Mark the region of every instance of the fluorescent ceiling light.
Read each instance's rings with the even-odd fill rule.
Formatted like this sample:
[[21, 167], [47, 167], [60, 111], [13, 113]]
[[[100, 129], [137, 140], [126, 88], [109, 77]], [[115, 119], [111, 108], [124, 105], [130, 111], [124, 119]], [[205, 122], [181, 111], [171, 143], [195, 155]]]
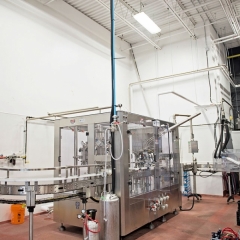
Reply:
[[160, 32], [161, 30], [147, 15], [143, 12], [141, 12], [132, 16], [145, 28], [152, 34], [155, 34]]

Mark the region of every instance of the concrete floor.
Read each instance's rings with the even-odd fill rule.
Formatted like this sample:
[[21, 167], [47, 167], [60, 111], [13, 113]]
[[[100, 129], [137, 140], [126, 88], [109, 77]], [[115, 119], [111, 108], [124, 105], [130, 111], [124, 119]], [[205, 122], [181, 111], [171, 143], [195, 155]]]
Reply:
[[[203, 196], [203, 200], [197, 202], [192, 210], [184, 212], [182, 211], [176, 216], [169, 214], [166, 217], [168, 222], [162, 223], [159, 219], [154, 222], [156, 228], [150, 231], [147, 225], [137, 230], [124, 238], [124, 240], [131, 240], [135, 239], [142, 240], [148, 239], [155, 240], [163, 239], [172, 240], [205, 240], [211, 238], [211, 232], [216, 231], [220, 228], [230, 227], [237, 232], [240, 228], [236, 223], [236, 213], [238, 206], [236, 202], [240, 199], [237, 195], [235, 201], [235, 202], [228, 205], [226, 202], [226, 198], [209, 196]], [[46, 214], [34, 216], [34, 240], [51, 240], [55, 239], [60, 240], [71, 240], [82, 239], [82, 231], [80, 228], [66, 225], [67, 229], [64, 233], [58, 230], [59, 224], [54, 222], [52, 219], [46, 218]], [[18, 225], [13, 225], [10, 223], [6, 223], [0, 224], [0, 240], [28, 240], [28, 219], [26, 219], [25, 223]], [[183, 197], [183, 208], [188, 208], [191, 204], [191, 200], [187, 201], [187, 197]]]

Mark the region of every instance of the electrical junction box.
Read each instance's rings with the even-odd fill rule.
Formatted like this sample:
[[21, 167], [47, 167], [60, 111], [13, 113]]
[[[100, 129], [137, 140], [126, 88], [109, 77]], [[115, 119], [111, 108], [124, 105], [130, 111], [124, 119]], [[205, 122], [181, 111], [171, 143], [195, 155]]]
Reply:
[[160, 121], [158, 120], [153, 120], [152, 122], [154, 127], [160, 127]]
[[188, 144], [188, 152], [191, 153], [198, 153], [198, 141], [189, 141]]

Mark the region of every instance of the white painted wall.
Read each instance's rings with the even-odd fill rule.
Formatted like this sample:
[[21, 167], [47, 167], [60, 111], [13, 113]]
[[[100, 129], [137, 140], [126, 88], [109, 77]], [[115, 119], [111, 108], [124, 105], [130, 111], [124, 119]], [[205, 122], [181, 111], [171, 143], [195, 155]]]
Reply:
[[[213, 125], [218, 118], [216, 106], [214, 104], [221, 102], [222, 96], [220, 87], [220, 83], [230, 92], [230, 87], [229, 83], [218, 69], [209, 73], [211, 86], [211, 101], [210, 98], [210, 93], [208, 73], [198, 73], [181, 77], [169, 79], [143, 85], [144, 90], [151, 116], [162, 120], [173, 121], [173, 115], [177, 113], [180, 114], [193, 114], [200, 111], [202, 114], [193, 120], [193, 125], [205, 125], [201, 126], [194, 126], [195, 140], [199, 141], [199, 153], [194, 154], [199, 163], [212, 162], [212, 157], [215, 146], [213, 130]], [[224, 63], [224, 56], [213, 43], [211, 37], [212, 32], [214, 32], [211, 28], [207, 28], [205, 37], [204, 29], [196, 30], [197, 40], [191, 38], [186, 34], [180, 38], [171, 37], [161, 42], [162, 50], [152, 50], [147, 47], [139, 49], [135, 49], [135, 54], [141, 78], [143, 80], [196, 70], [200, 69], [207, 68], [206, 49], [208, 49], [208, 57], [209, 67], [217, 66]], [[204, 194], [222, 195], [222, 182], [220, 174], [202, 180], [199, 176], [197, 184], [197, 192]], [[145, 115], [149, 115], [143, 99], [142, 94], [138, 86], [131, 87], [131, 111]], [[192, 161], [192, 155], [188, 153], [188, 148], [187, 144], [190, 139], [189, 123], [186, 123], [184, 127], [180, 127], [179, 132], [181, 140], [181, 162], [188, 163]], [[198, 107], [172, 94], [160, 95], [172, 91], [178, 93], [202, 106]], [[226, 114], [229, 118], [228, 110], [228, 106], [224, 104]], [[179, 123], [184, 118], [176, 118]]]
[[[23, 152], [23, 138], [24, 120], [26, 116], [40, 116], [45, 115], [49, 112], [53, 112], [99, 106], [97, 107], [111, 106], [111, 74], [110, 51], [110, 33], [79, 12], [66, 6], [63, 1], [56, 1], [50, 6], [46, 6], [36, 1], [7, 0], [0, 2], [0, 26], [1, 30], [0, 45], [0, 80], [1, 84], [0, 129], [1, 134], [0, 145], [0, 153], [6, 155], [14, 153]], [[28, 157], [29, 163], [24, 167], [44, 167], [53, 166], [53, 126], [50, 122], [38, 121], [29, 124], [28, 143]], [[128, 83], [136, 81], [136, 75], [128, 52], [121, 52], [121, 48], [129, 48], [128, 44], [117, 38], [116, 47], [117, 57], [125, 57], [117, 62], [116, 66], [117, 80], [117, 103], [122, 103], [125, 110], [128, 110]], [[6, 205], [0, 205], [0, 221], [10, 220], [10, 207]], [[61, 13], [65, 9], [65, 16]], [[5, 176], [0, 172], [0, 177]], [[39, 211], [38, 207], [35, 212]]]
[[[79, 26], [75, 26], [72, 22], [68, 24], [69, 19], [58, 18], [58, 13], [50, 9], [57, 17], [50, 16], [49, 13], [44, 12], [45, 8], [40, 10], [27, 4], [22, 1], [17, 0], [13, 3], [21, 3], [21, 7], [6, 1], [1, 1], [0, 5], [1, 29], [0, 50], [1, 48], [0, 69], [0, 75], [3, 91], [1, 95], [2, 102], [0, 111], [28, 115], [44, 115], [48, 112], [53, 112], [72, 109], [77, 109], [98, 106], [110, 106], [111, 102], [111, 84], [110, 45], [106, 43], [105, 45], [99, 43], [98, 38], [94, 39], [92, 34], [86, 35], [84, 29]], [[128, 53], [122, 52], [120, 56], [126, 57], [125, 59], [117, 60], [117, 85], [119, 93], [117, 96], [117, 102], [122, 103], [125, 109], [128, 110], [128, 96], [125, 88], [130, 81], [135, 81], [135, 74]], [[98, 30], [98, 34], [106, 34], [107, 30], [99, 26], [101, 31]], [[118, 41], [117, 50], [119, 54], [120, 45], [126, 45]], [[108, 37], [110, 40], [110, 35], [108, 31]]]

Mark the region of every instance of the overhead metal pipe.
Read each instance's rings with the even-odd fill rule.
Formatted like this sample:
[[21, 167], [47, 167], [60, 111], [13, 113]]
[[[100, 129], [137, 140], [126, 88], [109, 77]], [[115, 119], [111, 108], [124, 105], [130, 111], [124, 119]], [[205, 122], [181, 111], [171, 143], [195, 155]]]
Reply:
[[202, 113], [198, 112], [200, 113], [197, 113], [189, 117], [181, 122], [176, 124], [169, 128], [169, 131], [171, 131], [185, 123], [200, 115]]
[[87, 111], [85, 110], [90, 111], [99, 109], [99, 107], [92, 107], [90, 108], [78, 109], [74, 110], [64, 111], [60, 112], [48, 113], [49, 116], [54, 115], [64, 114], [64, 115], [68, 114], [72, 114], [77, 113], [80, 111]]
[[161, 77], [155, 78], [150, 79], [141, 81], [140, 83], [138, 82], [131, 83], [128, 85], [132, 86], [142, 84], [144, 84], [157, 81], [173, 78], [180, 77], [188, 75], [200, 73], [209, 71], [221, 69], [221, 66], [214, 66], [216, 67], [205, 68], [197, 70], [186, 72], [170, 75], [165, 76]]
[[240, 36], [235, 36], [237, 37], [234, 37], [227, 39], [217, 42], [215, 42], [215, 44], [219, 44], [222, 43], [233, 40], [240, 38]]
[[62, 116], [75, 114], [94, 111], [99, 111], [107, 109], [109, 109], [112, 107], [110, 106], [107, 107], [103, 107], [99, 108], [99, 107], [90, 108], [75, 110], [63, 112], [55, 113], [48, 113], [50, 114], [46, 116], [36, 117], [27, 117], [26, 121], [36, 120], [41, 119], [50, 120], [51, 118], [58, 117], [62, 117]]
[[231, 35], [230, 35], [223, 37], [213, 40], [214, 44], [215, 43], [218, 41], [219, 41], [233, 37], [237, 36], [237, 34], [233, 34]]

